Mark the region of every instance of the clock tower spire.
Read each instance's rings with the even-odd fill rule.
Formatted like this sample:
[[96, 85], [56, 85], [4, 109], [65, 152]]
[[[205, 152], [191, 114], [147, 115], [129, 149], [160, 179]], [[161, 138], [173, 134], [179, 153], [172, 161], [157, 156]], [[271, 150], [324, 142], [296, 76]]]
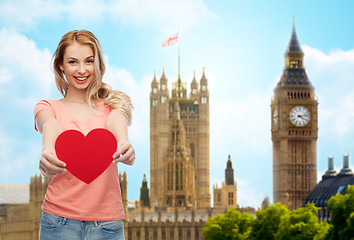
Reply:
[[281, 77], [274, 91], [274, 96], [271, 102], [271, 127], [273, 147], [273, 192], [274, 202], [280, 202], [287, 205], [291, 209], [295, 209], [302, 206], [307, 196], [316, 184], [317, 180], [317, 173], [316, 169], [317, 159], [318, 118], [318, 102], [315, 96], [314, 88], [306, 73], [304, 65], [304, 54], [298, 40], [294, 23], [290, 40], [288, 46], [284, 55], [285, 63]]

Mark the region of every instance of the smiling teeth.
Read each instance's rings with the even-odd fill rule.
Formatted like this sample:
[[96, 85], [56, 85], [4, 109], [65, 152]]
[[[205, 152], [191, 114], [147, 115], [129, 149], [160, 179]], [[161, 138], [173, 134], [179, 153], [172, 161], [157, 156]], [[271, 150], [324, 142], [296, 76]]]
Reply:
[[77, 77], [75, 78], [81, 81], [85, 80], [87, 77]]

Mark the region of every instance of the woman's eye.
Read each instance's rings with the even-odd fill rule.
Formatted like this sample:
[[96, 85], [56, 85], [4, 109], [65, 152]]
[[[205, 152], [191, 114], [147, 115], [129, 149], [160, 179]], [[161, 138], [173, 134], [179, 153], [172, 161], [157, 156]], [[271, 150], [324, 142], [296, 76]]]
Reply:
[[87, 60], [88, 65], [89, 64], [91, 64], [95, 61], [91, 60]]
[[69, 64], [75, 64], [77, 62], [75, 61], [69, 61]]

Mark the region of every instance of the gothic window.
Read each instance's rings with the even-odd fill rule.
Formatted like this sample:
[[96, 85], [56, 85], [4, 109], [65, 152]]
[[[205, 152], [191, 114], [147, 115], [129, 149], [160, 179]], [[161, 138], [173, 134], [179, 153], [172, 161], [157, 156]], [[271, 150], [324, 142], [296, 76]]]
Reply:
[[161, 103], [165, 103], [166, 102], [166, 98], [167, 97], [163, 96], [161, 98]]
[[207, 98], [206, 97], [202, 97], [201, 99], [201, 103], [204, 104], [208, 103], [207, 102]]
[[157, 88], [153, 88], [153, 93], [157, 93]]
[[174, 231], [172, 228], [170, 231], [170, 240], [174, 240]]
[[168, 163], [167, 165], [167, 169], [168, 167], [167, 172], [167, 189], [170, 190], [170, 167]]
[[192, 93], [195, 94], [196, 94], [197, 89], [196, 91], [196, 89], [192, 89]]
[[233, 205], [233, 192], [229, 192], [228, 194], [229, 198], [228, 201], [229, 205]]
[[184, 164], [180, 163], [180, 190], [183, 190], [183, 165]]
[[298, 68], [299, 67], [299, 63], [298, 60], [290, 60], [290, 68]]
[[152, 103], [153, 107], [157, 106], [157, 102], [159, 102], [155, 99], [154, 98]]
[[179, 166], [178, 165], [180, 164], [176, 163], [176, 173], [175, 171], [176, 176], [175, 181], [176, 179], [175, 185], [176, 183], [176, 188], [174, 189], [179, 190], [179, 179], [178, 174], [179, 176], [178, 172], [179, 174], [179, 167], [178, 169]]
[[168, 188], [166, 189], [170, 190], [173, 190], [173, 163], [168, 163], [167, 166], [167, 186]]
[[206, 85], [202, 85], [202, 91], [206, 91]]
[[164, 90], [166, 90], [166, 85], [164, 83], [162, 86], [161, 84], [161, 89]]
[[190, 144], [190, 153], [192, 158], [196, 157], [195, 156], [195, 148], [194, 144]]

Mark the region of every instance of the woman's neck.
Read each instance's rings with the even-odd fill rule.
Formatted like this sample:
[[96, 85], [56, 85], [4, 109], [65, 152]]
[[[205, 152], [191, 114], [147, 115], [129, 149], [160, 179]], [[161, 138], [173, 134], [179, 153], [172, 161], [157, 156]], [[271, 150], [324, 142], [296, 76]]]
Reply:
[[64, 98], [65, 101], [79, 103], [83, 104], [87, 104], [86, 94], [86, 90], [76, 89], [70, 88], [70, 86]]

